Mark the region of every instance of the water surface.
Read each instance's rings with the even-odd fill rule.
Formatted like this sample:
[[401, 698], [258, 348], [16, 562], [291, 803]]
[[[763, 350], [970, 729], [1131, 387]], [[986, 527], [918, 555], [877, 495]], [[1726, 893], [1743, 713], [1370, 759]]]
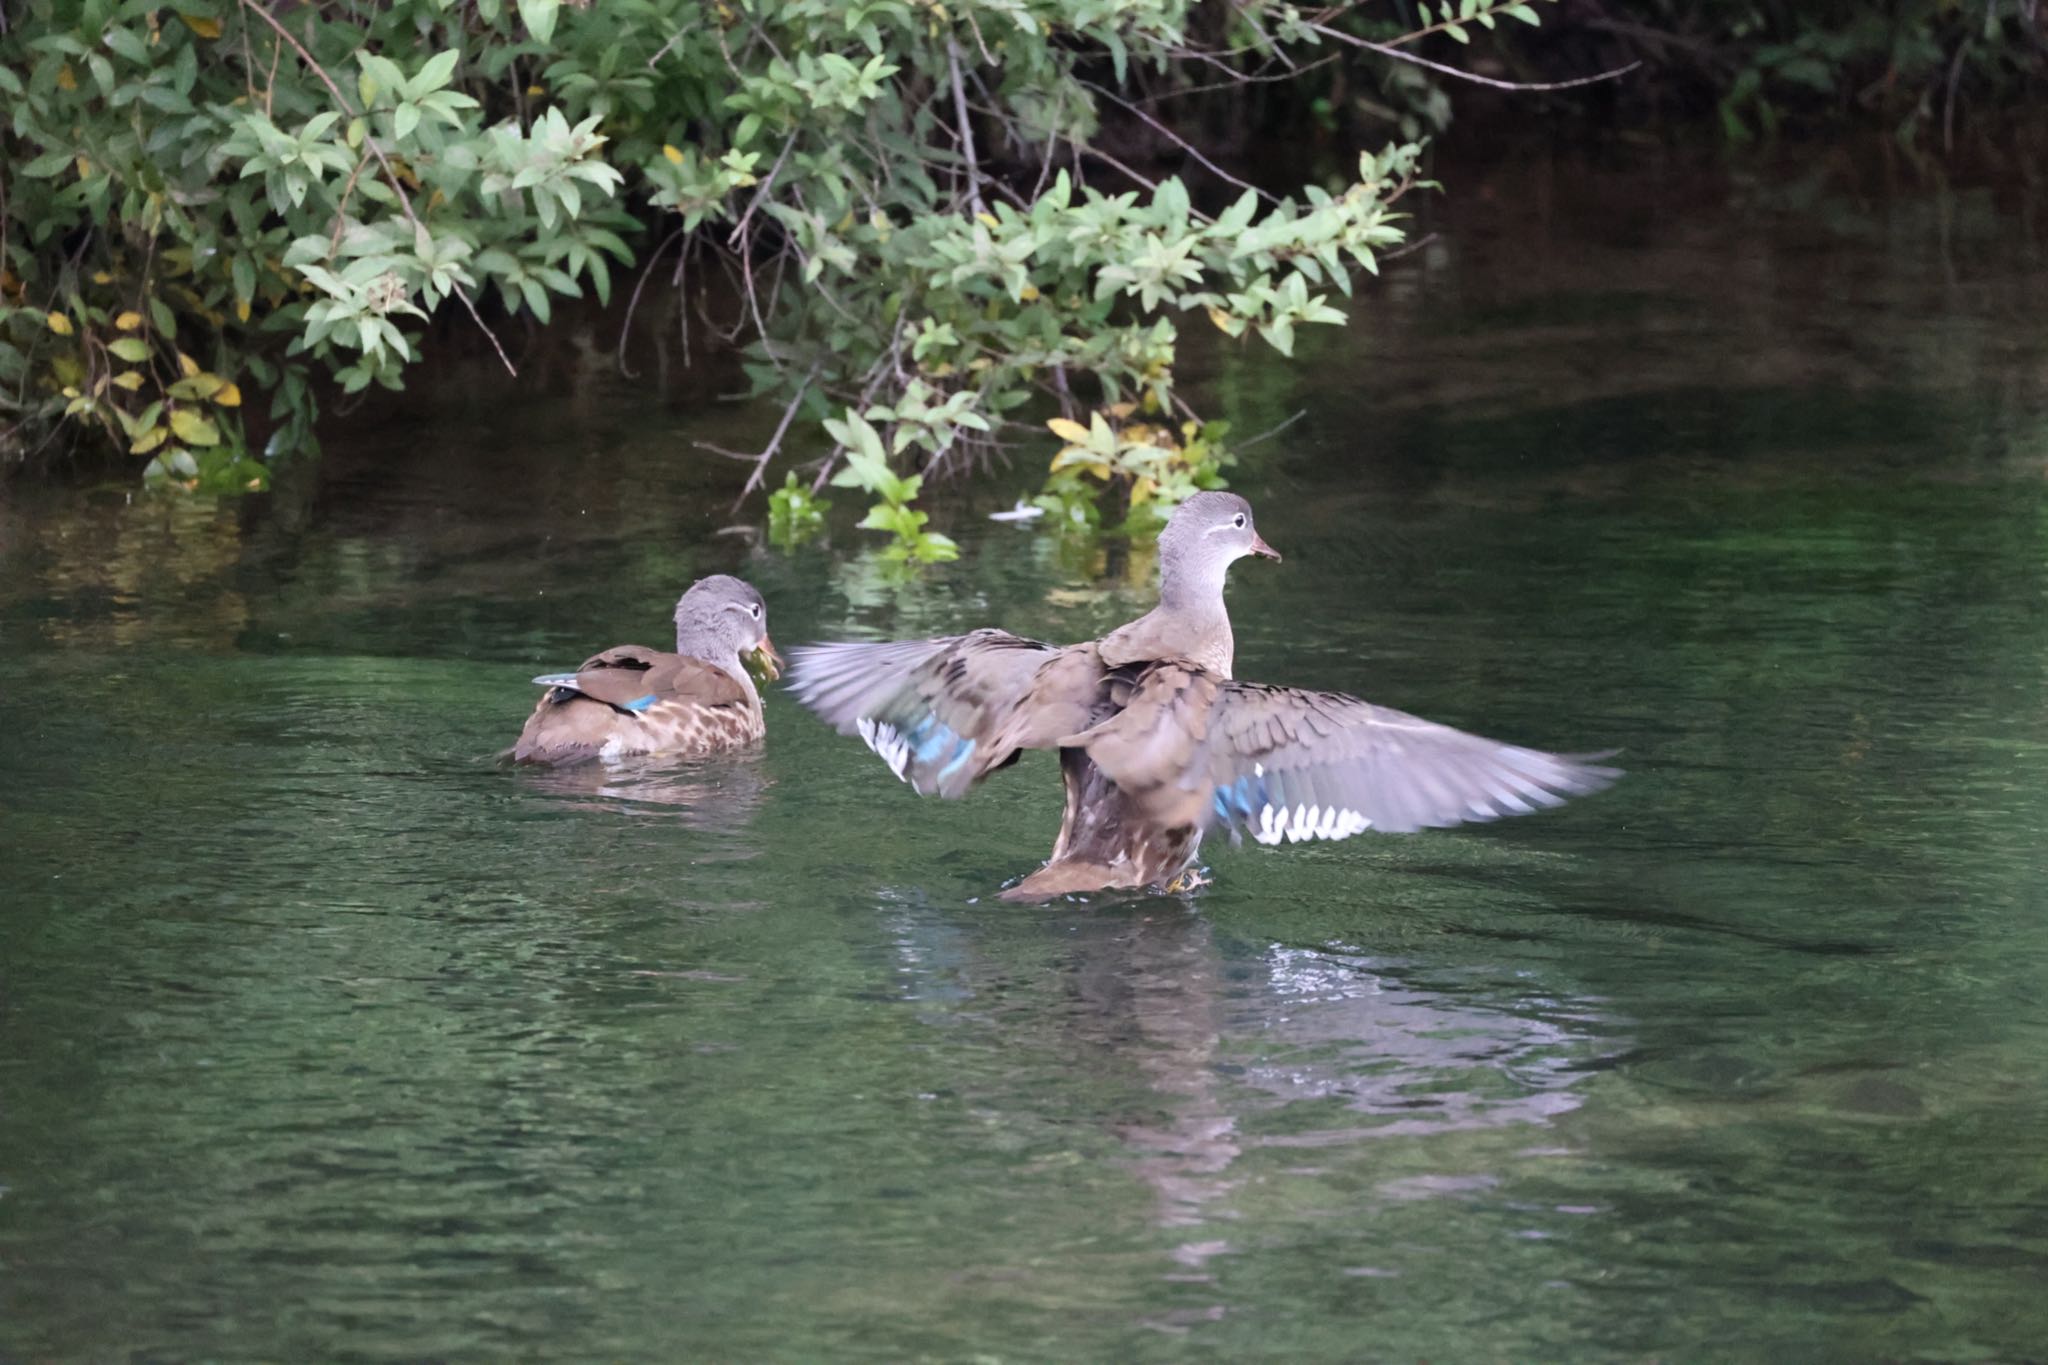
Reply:
[[779, 640], [910, 634], [992, 623], [1066, 640], [1096, 634], [1148, 605], [1145, 549], [1060, 541], [980, 519], [1034, 477], [1022, 467], [937, 508], [965, 558], [904, 586], [841, 514], [828, 544], [786, 556], [721, 533], [735, 473], [684, 448], [746, 439], [759, 415], [660, 403], [595, 367], [566, 397], [459, 387], [342, 428], [325, 464], [240, 507], [13, 488], [0, 530], [0, 1353], [31, 1359], [344, 1358], [1069, 1359], [2018, 1359], [2048, 1342], [2048, 908], [2040, 850], [2048, 833], [2048, 262], [2023, 213], [1992, 195], [1874, 197], [1780, 177], [1622, 175], [1575, 167], [1472, 197], [1297, 369], [1229, 349], [1197, 357], [1203, 405], [1250, 432], [1308, 411], [1236, 471], [1286, 564], [1240, 564], [1231, 588], [1244, 676], [1348, 689], [1449, 722], [1552, 748], [1622, 747], [1632, 776], [1612, 793], [1500, 827], [1269, 850], [1213, 848], [1201, 894], [1016, 909], [987, 898], [1044, 854], [1059, 814], [1053, 765], [1035, 757], [960, 805], [921, 801], [778, 694], [763, 751], [728, 762], [510, 774], [491, 764], [533, 700], [527, 678], [621, 639], [659, 643], [673, 597], [697, 573], [737, 570], [763, 587]]

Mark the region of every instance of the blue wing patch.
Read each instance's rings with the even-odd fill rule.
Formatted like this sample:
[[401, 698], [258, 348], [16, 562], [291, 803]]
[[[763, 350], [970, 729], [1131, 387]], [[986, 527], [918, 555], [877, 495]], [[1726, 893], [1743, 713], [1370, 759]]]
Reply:
[[857, 730], [865, 742], [887, 762], [896, 775], [923, 793], [942, 786], [970, 762], [978, 746], [978, 740], [964, 738], [928, 711], [903, 731], [886, 719], [861, 717], [856, 720]]

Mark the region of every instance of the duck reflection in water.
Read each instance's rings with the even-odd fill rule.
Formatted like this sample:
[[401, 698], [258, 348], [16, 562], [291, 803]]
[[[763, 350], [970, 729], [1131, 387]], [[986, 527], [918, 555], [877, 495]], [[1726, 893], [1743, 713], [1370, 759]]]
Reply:
[[[1348, 1159], [1330, 1152], [1368, 1142], [1549, 1123], [1581, 1105], [1582, 1063], [1612, 1046], [1594, 1035], [1591, 1011], [1550, 997], [1535, 1012], [1492, 1004], [1492, 990], [1467, 997], [1402, 982], [1403, 964], [1346, 950], [1283, 944], [1219, 946], [1213, 924], [1184, 906], [1163, 900], [1133, 907], [1130, 916], [1093, 915], [1066, 926], [1087, 940], [1072, 979], [1089, 1041], [1135, 1066], [1161, 1101], [1158, 1113], [1116, 1125], [1138, 1175], [1154, 1190], [1162, 1228], [1229, 1230], [1230, 1197], [1245, 1177], [1232, 1171], [1248, 1150], [1314, 1149], [1319, 1167]], [[1380, 1182], [1381, 1197], [1404, 1198], [1491, 1182], [1490, 1172], [1459, 1170], [1452, 1167], [1418, 1181]], [[1227, 1238], [1196, 1235], [1172, 1252], [1184, 1270], [1234, 1249]], [[1305, 1125], [1280, 1117], [1298, 1105]]]
[[621, 816], [668, 819], [691, 831], [725, 835], [739, 834], [750, 827], [771, 783], [758, 750], [709, 759], [647, 758], [590, 762], [561, 768], [537, 768], [521, 771], [522, 785], [556, 799], [555, 804], [571, 809], [602, 809]]

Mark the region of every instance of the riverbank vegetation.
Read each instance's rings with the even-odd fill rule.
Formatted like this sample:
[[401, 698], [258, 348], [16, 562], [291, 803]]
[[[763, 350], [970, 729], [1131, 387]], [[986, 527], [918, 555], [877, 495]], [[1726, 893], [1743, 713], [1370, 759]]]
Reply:
[[[1358, 278], [1404, 242], [1400, 199], [1424, 185], [1422, 142], [1450, 119], [1449, 89], [1472, 81], [1529, 101], [1591, 90], [1608, 106], [1710, 114], [1728, 138], [1764, 138], [1796, 119], [1866, 115], [1890, 120], [1903, 143], [1953, 139], [1959, 113], [2040, 85], [2044, 16], [2026, 0], [1877, 7], [1671, 0], [1635, 7], [1469, 0], [1300, 6], [1151, 0], [385, 0], [380, 4], [27, 0], [0, 9], [0, 90], [8, 101], [0, 207], [0, 462], [20, 469], [76, 451], [118, 451], [131, 476], [169, 491], [261, 489], [275, 461], [316, 451], [321, 396], [399, 387], [424, 348], [466, 334], [513, 367], [503, 337], [583, 298], [634, 313], [651, 291], [678, 291], [687, 348], [725, 353], [780, 418], [762, 449], [737, 451], [781, 538], [801, 538], [826, 482], [860, 488], [898, 557], [932, 561], [954, 551], [914, 505], [920, 484], [1010, 449], [1049, 465], [1041, 506], [1065, 522], [1149, 516], [1224, 476], [1229, 434], [1175, 389], [1177, 344], [1191, 325], [1290, 353], [1299, 330], [1343, 322]], [[832, 454], [792, 470], [783, 445], [797, 427], [828, 433]], [[1304, 140], [1315, 158], [1265, 155]]]

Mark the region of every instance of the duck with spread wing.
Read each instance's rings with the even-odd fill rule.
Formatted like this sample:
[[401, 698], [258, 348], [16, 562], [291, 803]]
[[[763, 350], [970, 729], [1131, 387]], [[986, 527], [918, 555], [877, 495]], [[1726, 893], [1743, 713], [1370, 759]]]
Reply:
[[1097, 640], [1060, 647], [989, 628], [949, 637], [892, 643], [826, 643], [792, 650], [791, 685], [799, 700], [845, 735], [859, 735], [915, 792], [957, 798], [1031, 748], [1059, 752], [1067, 803], [1052, 856], [1042, 868], [1002, 893], [1006, 900], [1037, 901], [1068, 893], [1196, 885], [1193, 866], [1204, 833], [1216, 828], [1263, 843], [1344, 838], [1369, 830], [1400, 833], [1526, 813], [1607, 787], [1620, 772], [1594, 762], [1490, 740], [1345, 695], [1238, 681], [1232, 677], [1234, 642], [1223, 593], [1228, 567], [1244, 555], [1281, 558], [1257, 533], [1250, 504], [1235, 494], [1203, 491], [1181, 504], [1160, 536], [1160, 601], [1151, 612]]

